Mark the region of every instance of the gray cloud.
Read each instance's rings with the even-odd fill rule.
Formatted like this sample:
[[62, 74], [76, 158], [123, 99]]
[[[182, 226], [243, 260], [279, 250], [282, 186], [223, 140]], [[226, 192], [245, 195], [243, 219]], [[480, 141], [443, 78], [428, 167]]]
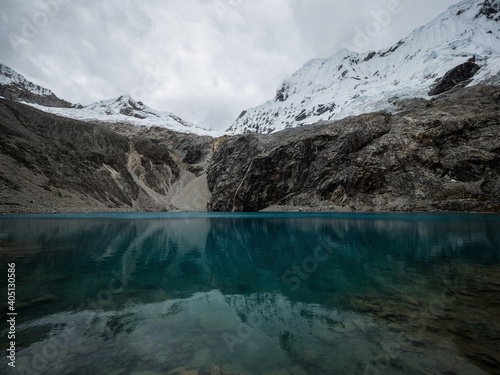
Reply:
[[129, 93], [156, 109], [170, 111], [189, 121], [211, 126], [217, 129], [227, 128], [242, 110], [271, 99], [280, 83], [310, 58], [330, 56], [346, 45], [352, 45], [357, 29], [364, 29], [374, 18], [374, 12], [385, 12], [390, 4], [399, 1], [400, 10], [372, 37], [363, 49], [376, 50], [387, 47], [404, 37], [413, 29], [433, 19], [457, 0], [418, 0], [370, 0], [344, 1], [336, 0], [147, 0], [140, 2], [129, 0], [24, 0], [0, 0], [0, 60], [37, 83], [50, 88], [60, 97], [84, 104]]

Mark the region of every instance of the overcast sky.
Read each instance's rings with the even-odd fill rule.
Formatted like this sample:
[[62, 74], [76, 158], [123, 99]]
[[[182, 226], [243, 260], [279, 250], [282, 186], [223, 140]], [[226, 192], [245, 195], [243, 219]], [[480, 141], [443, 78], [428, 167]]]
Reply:
[[[128, 93], [155, 109], [172, 112], [189, 121], [219, 129], [226, 129], [243, 110], [260, 104], [273, 97], [282, 80], [289, 76], [311, 58], [328, 57], [344, 47], [366, 50], [377, 50], [386, 48], [437, 16], [458, 0], [141, 0], [0, 0], [0, 61], [37, 83], [50, 89], [63, 99], [84, 104]], [[356, 34], [368, 27], [373, 35], [361, 45], [355, 42]]]

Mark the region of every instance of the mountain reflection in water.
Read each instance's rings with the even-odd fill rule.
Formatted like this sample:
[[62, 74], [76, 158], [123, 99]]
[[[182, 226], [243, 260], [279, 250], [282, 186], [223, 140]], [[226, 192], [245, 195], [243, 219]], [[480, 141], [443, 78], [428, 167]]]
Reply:
[[[386, 373], [390, 374], [431, 373], [483, 374], [496, 371], [500, 358], [495, 345], [500, 337], [500, 324], [491, 318], [499, 315], [500, 217], [487, 215], [225, 214], [115, 214], [8, 217], [0, 218], [1, 261], [16, 263], [17, 353], [17, 371], [39, 374], [127, 374], [144, 371], [154, 374], [174, 374], [193, 369], [209, 369], [215, 364], [227, 373], [264, 374]], [[7, 348], [6, 329], [2, 330], [2, 348]], [[0, 358], [0, 366], [8, 369], [6, 357]]]

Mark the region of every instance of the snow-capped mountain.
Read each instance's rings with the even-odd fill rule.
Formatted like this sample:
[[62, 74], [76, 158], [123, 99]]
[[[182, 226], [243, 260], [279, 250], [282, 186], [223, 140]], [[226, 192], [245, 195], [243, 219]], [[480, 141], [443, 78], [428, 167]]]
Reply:
[[134, 100], [130, 96], [125, 94], [113, 99], [99, 101], [82, 107], [74, 108], [43, 108], [36, 106], [40, 109], [60, 116], [72, 118], [84, 121], [96, 121], [118, 123], [126, 123], [141, 126], [156, 126], [184, 133], [193, 133], [201, 135], [208, 135], [212, 134], [212, 130], [201, 127], [184, 120], [170, 112], [161, 112], [149, 107], [142, 102]]
[[51, 90], [44, 88], [29, 81], [22, 75], [8, 67], [0, 63], [0, 96], [13, 100], [23, 101], [51, 107], [62, 107], [67, 108], [72, 106], [72, 104], [57, 97]]
[[86, 106], [72, 104], [59, 98], [50, 90], [30, 82], [23, 76], [7, 66], [0, 64], [0, 96], [10, 100], [23, 102], [43, 111], [61, 116], [84, 121], [98, 121], [112, 123], [128, 123], [140, 126], [154, 126], [163, 127], [174, 131], [204, 135], [218, 135], [214, 131], [192, 124], [169, 112], [160, 112], [149, 107], [140, 101], [136, 101], [128, 95], [122, 95], [114, 99], [99, 101]]
[[475, 74], [466, 84], [473, 85], [483, 82], [498, 84], [500, 79], [500, 0], [464, 0], [451, 7], [430, 23], [413, 31], [409, 36], [387, 50], [376, 52], [359, 53], [343, 50], [329, 58], [311, 60], [289, 78], [284, 81], [277, 91], [275, 98], [261, 105], [243, 112], [228, 130], [232, 134], [250, 132], [269, 133], [287, 128], [311, 124], [319, 121], [337, 119], [370, 111], [391, 109], [390, 98], [428, 97], [430, 91], [439, 79], [452, 69], [462, 64], [473, 61], [471, 75]]
[[113, 99], [99, 101], [86, 106], [80, 106], [76, 108], [68, 108], [64, 109], [60, 108], [43, 108], [40, 106], [36, 106], [37, 108], [60, 116], [67, 117], [84, 121], [98, 121], [112, 123], [128, 123], [140, 126], [156, 126], [165, 128], [176, 131], [187, 133], [193, 133], [201, 135], [208, 135], [212, 134], [212, 130], [201, 127], [186, 121], [175, 115], [169, 112], [160, 112], [149, 107], [142, 102], [134, 100], [131, 96], [125, 94]]
[[148, 119], [161, 119], [171, 122], [172, 120], [181, 125], [189, 127], [194, 127], [195, 125], [185, 121], [171, 113], [166, 113], [157, 111], [149, 107], [140, 101], [136, 101], [127, 94], [126, 94], [114, 99], [99, 101], [83, 107], [84, 110], [92, 112], [96, 114], [109, 116], [112, 115], [123, 115], [133, 117], [141, 120]]

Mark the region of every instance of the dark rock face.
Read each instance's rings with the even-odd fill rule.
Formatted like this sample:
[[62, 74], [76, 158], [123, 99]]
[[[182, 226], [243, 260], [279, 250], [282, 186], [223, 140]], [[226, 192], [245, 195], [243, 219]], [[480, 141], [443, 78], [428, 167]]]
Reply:
[[73, 106], [73, 104], [57, 97], [56, 95], [52, 93], [46, 96], [36, 94], [27, 90], [22, 86], [13, 84], [9, 85], [0, 85], [0, 95], [7, 99], [15, 101], [22, 101], [41, 105], [49, 107], [56, 107], [69, 108]]
[[435, 86], [435, 87], [430, 90], [429, 95], [432, 96], [438, 95], [451, 89], [460, 83], [468, 80], [474, 76], [480, 69], [478, 65], [471, 61], [469, 61], [456, 67], [447, 72], [439, 81]]
[[59, 107], [68, 108], [73, 106], [73, 104], [59, 98], [51, 91], [35, 84], [27, 80], [22, 76], [10, 68], [0, 63], [0, 75], [6, 78], [6, 81], [0, 81], [1, 82], [10, 82], [8, 83], [0, 83], [0, 96], [1, 96], [9, 100], [20, 101], [37, 104], [49, 107]]
[[279, 101], [282, 102], [286, 101], [289, 95], [288, 92], [288, 85], [284, 83], [280, 88], [280, 89], [277, 90], [275, 98], [275, 101]]
[[296, 207], [313, 210], [369, 211], [472, 211], [500, 212], [500, 87], [483, 86], [470, 89], [456, 89], [425, 105], [416, 99], [415, 106], [405, 101], [403, 110], [397, 114], [375, 113], [349, 118], [336, 122], [286, 130], [272, 135], [245, 135], [226, 138], [214, 153], [208, 169], [208, 184], [213, 196], [208, 205], [209, 211], [259, 211], [273, 206], [277, 209]]
[[0, 212], [100, 211], [114, 210], [153, 211], [171, 210], [172, 186], [183, 179], [188, 171], [204, 161], [210, 153], [212, 138], [181, 134], [158, 128], [147, 129], [124, 125], [108, 126], [81, 122], [51, 115], [21, 104], [1, 99], [0, 104]]
[[476, 16], [476, 18], [478, 18], [482, 16], [486, 16], [488, 19], [493, 20], [497, 22], [500, 22], [500, 3], [496, 0], [485, 0], [483, 4], [482, 4], [479, 12]]
[[259, 135], [250, 134], [246, 136], [226, 138], [214, 156], [215, 157], [209, 165], [207, 172], [207, 177], [208, 187], [213, 195], [208, 207], [208, 211], [232, 211], [234, 207], [233, 193], [239, 188], [239, 184], [249, 167], [249, 162], [257, 155], [263, 151]]

